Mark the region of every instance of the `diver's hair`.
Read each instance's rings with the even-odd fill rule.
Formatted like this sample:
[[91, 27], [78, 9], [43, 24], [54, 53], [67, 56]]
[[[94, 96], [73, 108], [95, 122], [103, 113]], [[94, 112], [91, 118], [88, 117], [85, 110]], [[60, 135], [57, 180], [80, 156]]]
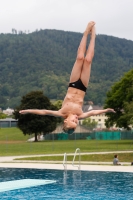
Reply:
[[62, 130], [63, 130], [63, 132], [70, 134], [71, 134], [76, 130], [74, 128], [70, 128], [66, 127], [65, 123]]
[[68, 130], [68, 129], [65, 125], [64, 123], [62, 130], [64, 131], [62, 132], [67, 132]]

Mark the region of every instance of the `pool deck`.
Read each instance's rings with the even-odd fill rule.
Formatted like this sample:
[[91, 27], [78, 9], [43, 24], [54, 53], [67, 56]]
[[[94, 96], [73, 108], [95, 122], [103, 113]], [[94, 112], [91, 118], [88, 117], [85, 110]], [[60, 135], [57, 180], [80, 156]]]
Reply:
[[[49, 169], [64, 170], [63, 162], [53, 162], [52, 160], [52, 163], [47, 161], [27, 161], [15, 160], [13, 159], [27, 157], [43, 156], [45, 155], [29, 155], [27, 156], [10, 156], [0, 157], [0, 168], [23, 168], [40, 169]], [[122, 165], [115, 166], [111, 164], [113, 163], [111, 162], [82, 162], [80, 166], [80, 169], [83, 171], [101, 171], [126, 172], [133, 172], [133, 166], [131, 166], [131, 163], [121, 163]], [[78, 170], [78, 167], [74, 167], [71, 163], [68, 163], [67, 166], [67, 170]], [[76, 162], [75, 165], [78, 165]], [[44, 156], [49, 156], [47, 155], [46, 155]], [[60, 163], [62, 164], [59, 164]]]
[[[49, 169], [64, 170], [64, 168], [62, 164], [52, 164], [36, 163], [0, 163], [0, 168], [23, 168], [40, 169]], [[102, 165], [98, 165], [94, 164], [96, 165], [82, 165], [80, 166], [82, 171], [103, 171], [120, 172], [133, 172], [133, 166], [114, 166]], [[68, 164], [67, 166], [67, 170], [78, 170], [78, 168], [76, 167], [71, 166], [73, 165]]]

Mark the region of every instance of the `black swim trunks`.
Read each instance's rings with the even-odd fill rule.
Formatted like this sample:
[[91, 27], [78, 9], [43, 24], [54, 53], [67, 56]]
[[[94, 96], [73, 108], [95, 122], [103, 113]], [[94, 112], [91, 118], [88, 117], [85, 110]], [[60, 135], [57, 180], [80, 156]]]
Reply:
[[86, 88], [87, 89], [82, 82], [80, 78], [79, 80], [76, 81], [68, 84], [70, 85], [67, 87], [71, 87], [76, 88], [85, 92], [86, 92]]

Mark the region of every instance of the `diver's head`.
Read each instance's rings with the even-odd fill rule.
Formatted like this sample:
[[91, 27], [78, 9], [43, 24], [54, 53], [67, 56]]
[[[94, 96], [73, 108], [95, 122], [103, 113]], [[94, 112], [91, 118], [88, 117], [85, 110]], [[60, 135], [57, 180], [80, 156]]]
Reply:
[[64, 121], [63, 131], [69, 134], [72, 134], [76, 128], [78, 123], [78, 116], [77, 115], [69, 114], [68, 116]]

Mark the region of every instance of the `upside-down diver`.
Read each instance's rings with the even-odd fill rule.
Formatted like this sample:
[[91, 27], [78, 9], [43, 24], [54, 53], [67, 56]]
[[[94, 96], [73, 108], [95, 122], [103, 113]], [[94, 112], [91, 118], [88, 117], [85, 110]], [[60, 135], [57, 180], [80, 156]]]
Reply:
[[[61, 117], [64, 118], [64, 123], [63, 130], [69, 134], [72, 134], [76, 128], [78, 123], [78, 120], [83, 119], [89, 117], [93, 115], [97, 115], [102, 113], [111, 112], [115, 112], [113, 109], [109, 108], [101, 110], [93, 110], [85, 113], [84, 114], [82, 110], [83, 102], [87, 87], [89, 82], [91, 69], [91, 64], [94, 56], [95, 40], [96, 35], [95, 30], [95, 23], [96, 22], [93, 21], [89, 22], [83, 34], [80, 44], [78, 48], [76, 60], [72, 69], [71, 76], [70, 74], [70, 79], [68, 89], [61, 108], [57, 111], [49, 110], [41, 109], [43, 110], [35, 109], [22, 110], [18, 113], [24, 114], [28, 113], [40, 115], [49, 115], [57, 117]], [[90, 42], [87, 50], [86, 51], [87, 40], [89, 33], [90, 35]]]

